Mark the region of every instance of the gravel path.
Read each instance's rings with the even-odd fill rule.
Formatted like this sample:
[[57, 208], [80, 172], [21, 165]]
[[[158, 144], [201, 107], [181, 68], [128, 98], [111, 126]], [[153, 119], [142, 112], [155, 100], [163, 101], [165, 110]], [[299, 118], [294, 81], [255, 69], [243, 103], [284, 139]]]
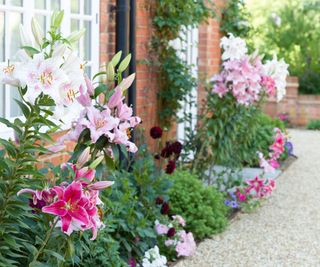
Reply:
[[320, 266], [320, 212], [319, 208], [320, 200], [320, 132], [300, 130], [291, 130], [290, 135], [295, 146], [295, 153], [299, 158], [278, 178], [277, 189], [271, 197], [254, 213], [240, 215], [225, 232], [201, 243], [194, 256], [178, 263], [175, 267], [217, 267], [228, 266], [232, 267], [241, 266], [247, 267], [304, 266]]

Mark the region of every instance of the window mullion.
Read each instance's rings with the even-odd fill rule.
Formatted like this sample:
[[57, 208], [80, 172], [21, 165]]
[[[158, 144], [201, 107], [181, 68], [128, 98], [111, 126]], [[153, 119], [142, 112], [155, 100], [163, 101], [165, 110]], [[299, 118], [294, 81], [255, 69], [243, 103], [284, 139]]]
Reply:
[[61, 0], [61, 10], [64, 10], [64, 18], [62, 22], [61, 29], [61, 31], [64, 36], [68, 36], [70, 34], [71, 24], [70, 16], [71, 10], [70, 10], [71, 8], [70, 1]]

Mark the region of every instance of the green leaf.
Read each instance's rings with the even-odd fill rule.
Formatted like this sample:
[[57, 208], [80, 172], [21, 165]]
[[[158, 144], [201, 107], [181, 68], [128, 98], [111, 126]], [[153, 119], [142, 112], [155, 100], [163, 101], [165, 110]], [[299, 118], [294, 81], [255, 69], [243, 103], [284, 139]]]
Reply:
[[64, 263], [65, 260], [63, 256], [56, 252], [51, 250], [45, 249], [44, 252], [56, 258], [60, 261], [63, 261]]
[[30, 46], [22, 46], [21, 48], [25, 50], [26, 52], [32, 56], [35, 54], [41, 53], [40, 52], [40, 51]]
[[23, 113], [26, 118], [29, 116], [30, 112], [30, 111], [27, 105], [26, 105], [20, 101], [16, 99], [13, 100], [18, 104], [21, 109]]
[[95, 88], [95, 94], [94, 92], [95, 97], [99, 96], [100, 94], [105, 92], [106, 90], [107, 92], [108, 87], [104, 84], [101, 83], [98, 87]]

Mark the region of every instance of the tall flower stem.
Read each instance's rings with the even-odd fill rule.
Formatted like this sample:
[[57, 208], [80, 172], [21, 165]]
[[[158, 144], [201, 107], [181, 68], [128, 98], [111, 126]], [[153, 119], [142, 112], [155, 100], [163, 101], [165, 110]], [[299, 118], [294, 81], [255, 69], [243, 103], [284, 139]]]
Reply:
[[57, 223], [58, 221], [57, 219], [51, 226], [47, 233], [46, 237], [37, 253], [34, 257], [32, 261], [29, 265], [29, 267], [33, 265], [37, 260], [40, 255], [41, 255], [47, 244]]

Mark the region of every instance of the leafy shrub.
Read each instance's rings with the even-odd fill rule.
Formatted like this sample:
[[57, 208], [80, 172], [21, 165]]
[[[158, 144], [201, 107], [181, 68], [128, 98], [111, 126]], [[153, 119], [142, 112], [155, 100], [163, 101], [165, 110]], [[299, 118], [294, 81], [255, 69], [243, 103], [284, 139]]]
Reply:
[[212, 187], [205, 187], [197, 176], [186, 171], [177, 170], [172, 176], [173, 185], [169, 191], [171, 212], [175, 214], [180, 214], [187, 221], [186, 228], [187, 230], [192, 232], [197, 239], [202, 239], [211, 235], [222, 231], [226, 226], [228, 222], [227, 215], [228, 209], [224, 204], [224, 195]]
[[307, 125], [307, 129], [312, 130], [320, 130], [320, 120], [312, 120], [310, 121], [309, 121]]

